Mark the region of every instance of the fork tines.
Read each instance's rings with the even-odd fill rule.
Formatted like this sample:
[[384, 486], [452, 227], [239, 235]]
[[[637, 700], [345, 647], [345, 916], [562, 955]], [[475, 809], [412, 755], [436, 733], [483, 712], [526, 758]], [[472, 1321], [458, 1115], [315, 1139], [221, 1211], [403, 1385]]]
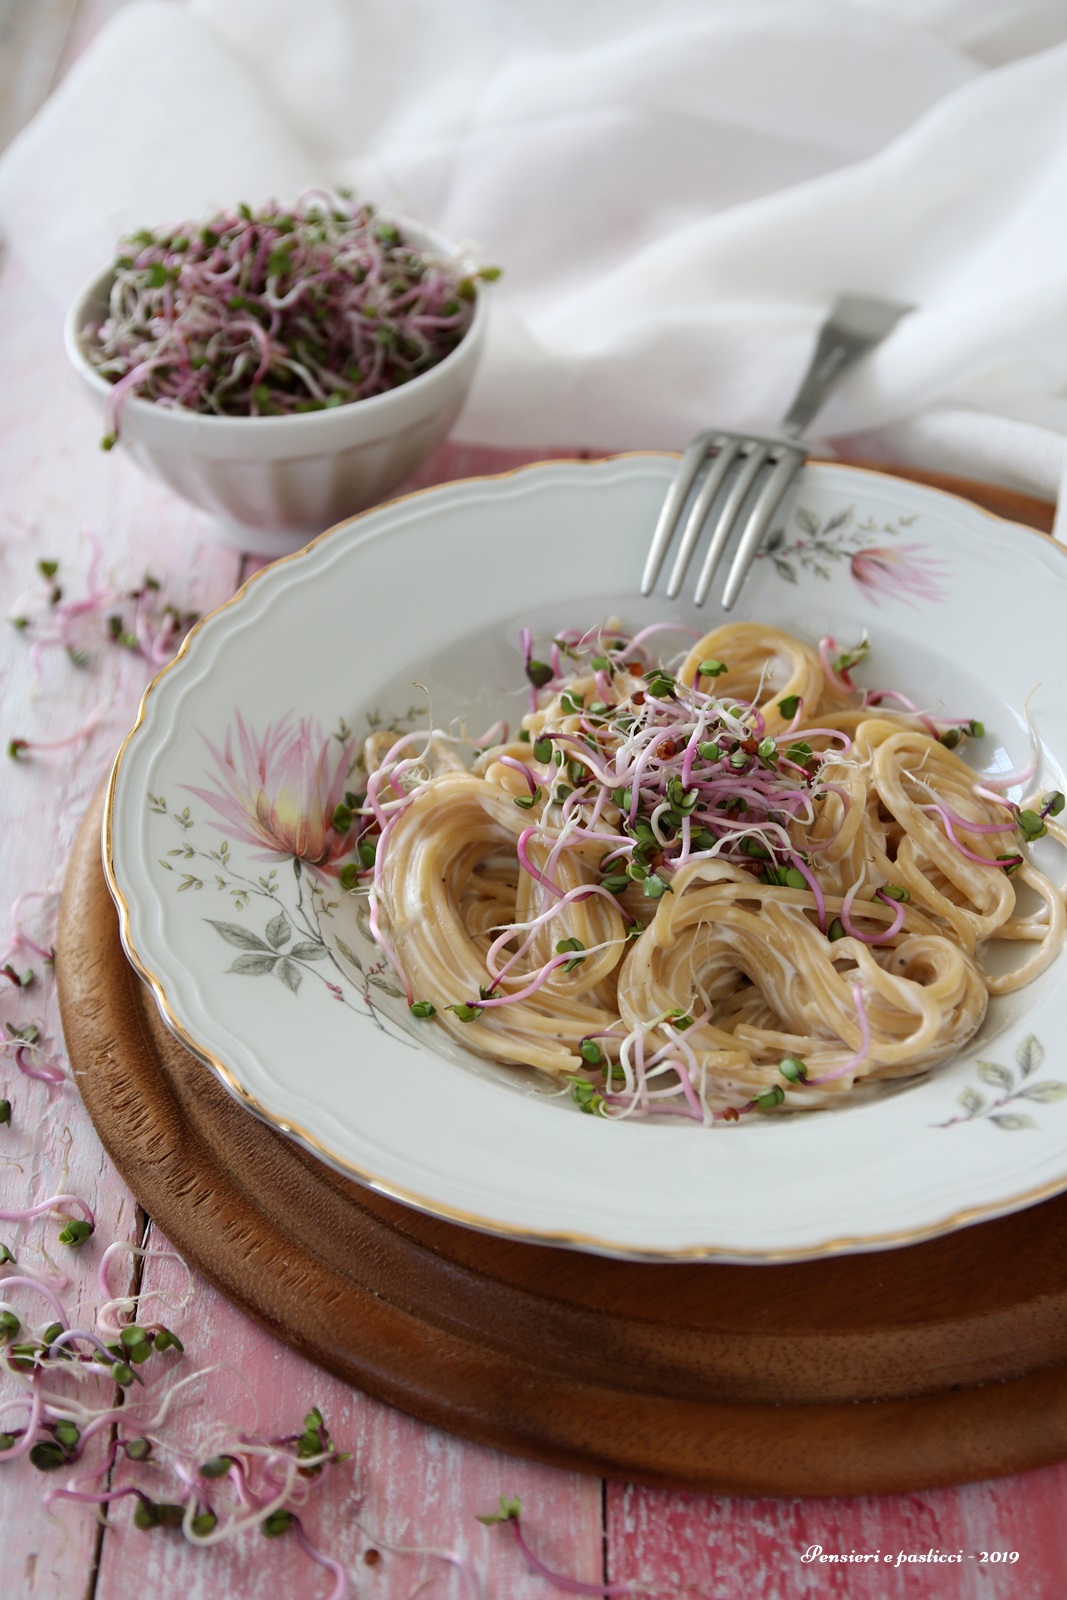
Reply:
[[805, 447], [791, 440], [713, 430], [698, 434], [688, 448], [660, 513], [642, 578], [642, 593], [649, 594], [653, 589], [690, 494], [706, 463], [708, 467], [685, 525], [667, 585], [667, 598], [677, 597], [700, 535], [718, 497], [724, 495], [696, 587], [695, 604], [703, 605], [725, 548], [762, 473], [764, 479], [752, 504], [726, 581], [722, 602], [724, 611], [733, 606], [778, 506], [806, 458]]

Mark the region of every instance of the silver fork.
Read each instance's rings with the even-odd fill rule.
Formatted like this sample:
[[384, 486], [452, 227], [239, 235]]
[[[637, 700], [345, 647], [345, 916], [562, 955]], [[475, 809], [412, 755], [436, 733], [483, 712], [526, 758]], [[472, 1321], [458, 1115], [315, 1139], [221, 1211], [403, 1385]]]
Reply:
[[814, 418], [841, 376], [891, 332], [901, 317], [914, 307], [874, 298], [841, 295], [820, 330], [815, 352], [776, 437], [711, 430], [698, 433], [687, 448], [675, 479], [667, 495], [654, 532], [640, 585], [643, 595], [651, 594], [689, 497], [706, 462], [710, 465], [688, 516], [667, 585], [666, 596], [673, 599], [680, 592], [693, 552], [716, 499], [725, 492], [696, 586], [695, 604], [703, 605], [725, 549], [761, 473], [766, 475], [750, 510], [724, 587], [722, 609], [731, 610], [784, 495], [806, 460], [808, 450], [796, 440]]

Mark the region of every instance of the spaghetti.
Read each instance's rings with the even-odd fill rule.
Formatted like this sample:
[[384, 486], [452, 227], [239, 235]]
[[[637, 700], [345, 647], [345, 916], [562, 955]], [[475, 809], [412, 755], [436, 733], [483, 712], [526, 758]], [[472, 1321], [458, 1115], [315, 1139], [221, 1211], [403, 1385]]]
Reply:
[[[1048, 832], [1067, 844], [1059, 793], [1023, 807], [1001, 797], [1013, 778], [981, 781], [956, 752], [982, 725], [934, 719], [891, 691], [863, 692], [850, 677], [867, 644], [840, 653], [832, 639], [817, 648], [766, 625], [727, 624], [698, 641], [674, 674], [650, 659], [643, 634], [562, 635], [541, 663], [523, 638], [531, 699], [517, 736], [492, 745], [465, 771], [442, 735], [408, 735], [370, 748], [360, 851], [370, 881], [372, 927], [400, 975], [416, 1016], [433, 1017], [466, 1048], [502, 1063], [531, 1066], [565, 1079], [582, 1108], [610, 1117], [681, 1115], [706, 1123], [759, 1110], [812, 1109], [843, 1102], [860, 1083], [911, 1076], [956, 1054], [981, 1025], [990, 996], [1028, 983], [1052, 961], [1065, 935], [1064, 895], [1029, 859], [1029, 842]], [[1027, 954], [1010, 972], [986, 970], [992, 941], [1021, 941]], [[1019, 907], [1018, 886], [1025, 885], [1037, 909]]]

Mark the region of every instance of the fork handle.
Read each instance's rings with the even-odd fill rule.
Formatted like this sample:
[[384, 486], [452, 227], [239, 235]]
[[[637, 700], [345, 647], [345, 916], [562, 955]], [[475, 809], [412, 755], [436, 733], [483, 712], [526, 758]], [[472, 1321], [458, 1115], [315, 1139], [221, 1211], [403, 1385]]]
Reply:
[[827, 320], [822, 326], [812, 359], [779, 430], [787, 436], [796, 437], [804, 431], [819, 411], [841, 375], [889, 334], [903, 315], [912, 310], [911, 306], [873, 298], [843, 295], [836, 301]]

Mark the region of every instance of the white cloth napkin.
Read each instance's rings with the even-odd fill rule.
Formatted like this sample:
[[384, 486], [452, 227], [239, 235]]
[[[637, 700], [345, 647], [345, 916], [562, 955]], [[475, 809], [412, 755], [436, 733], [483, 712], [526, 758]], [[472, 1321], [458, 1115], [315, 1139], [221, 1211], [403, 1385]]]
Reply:
[[656, 0], [303, 0], [143, 0], [119, 12], [0, 163], [0, 228], [61, 306], [110, 256], [121, 229], [194, 216], [221, 202], [290, 199], [309, 185], [346, 181], [385, 207], [429, 222], [502, 266], [484, 363], [457, 431], [470, 442], [533, 447], [680, 448], [700, 426], [771, 428], [788, 404], [827, 306], [839, 290], [883, 294], [915, 304], [890, 341], [846, 380], [817, 425], [840, 455], [909, 461], [1055, 496], [1067, 469], [1067, 11], [1060, 0]]

